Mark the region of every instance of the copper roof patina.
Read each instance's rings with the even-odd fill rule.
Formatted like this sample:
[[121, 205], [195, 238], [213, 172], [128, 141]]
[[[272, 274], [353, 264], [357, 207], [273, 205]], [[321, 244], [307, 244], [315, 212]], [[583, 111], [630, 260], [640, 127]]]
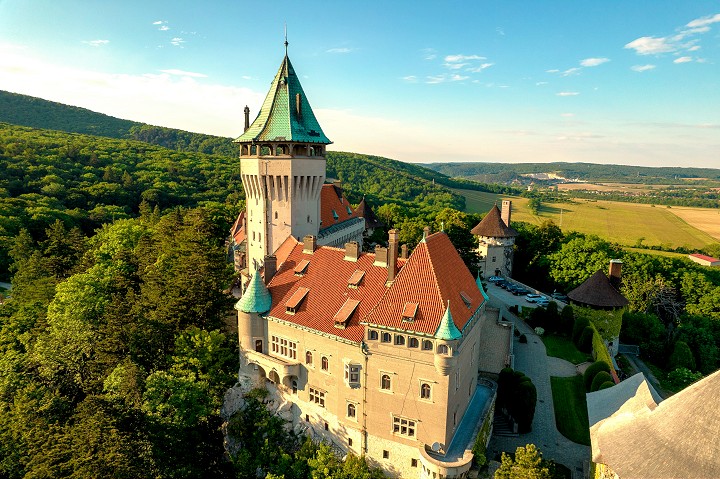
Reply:
[[435, 334], [435, 338], [448, 341], [462, 339], [462, 333], [457, 328], [453, 320], [450, 310], [450, 302], [448, 299], [448, 305], [442, 318], [439, 326]]
[[286, 53], [277, 73], [274, 78], [270, 89], [256, 118], [247, 130], [234, 141], [241, 143], [246, 142], [281, 141], [303, 143], [330, 144], [331, 142], [324, 134], [312, 110], [292, 65]]
[[247, 313], [264, 313], [269, 311], [272, 305], [270, 292], [264, 283], [260, 274], [256, 271], [251, 278], [247, 287], [241, 298], [235, 305], [235, 309]]

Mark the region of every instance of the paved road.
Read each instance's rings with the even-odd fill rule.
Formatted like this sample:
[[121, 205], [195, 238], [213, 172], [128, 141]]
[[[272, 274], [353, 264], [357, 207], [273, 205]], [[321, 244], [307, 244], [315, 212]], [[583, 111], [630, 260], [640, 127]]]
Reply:
[[[568, 467], [573, 473], [574, 479], [583, 477], [584, 463], [590, 460], [590, 448], [573, 442], [563, 436], [556, 428], [550, 381], [550, 375], [566, 376], [572, 375], [574, 366], [548, 358], [545, 347], [540, 338], [524, 322], [517, 320], [516, 325], [520, 332], [526, 334], [528, 341], [527, 345], [516, 341], [514, 345], [515, 361], [515, 369], [521, 371], [531, 378], [537, 389], [538, 399], [531, 432], [517, 437], [497, 437], [493, 436], [488, 447], [488, 457], [492, 458], [501, 451], [512, 452], [518, 447], [531, 443], [535, 444], [547, 459], [551, 459]], [[495, 291], [491, 289], [491, 304], [500, 305], [500, 298], [494, 295]]]
[[647, 380], [649, 381], [658, 393], [663, 399], [667, 399], [671, 394], [663, 389], [662, 389], [658, 380], [644, 362], [636, 356], [631, 354], [624, 354], [623, 356], [627, 359], [633, 369], [637, 372], [642, 372]]

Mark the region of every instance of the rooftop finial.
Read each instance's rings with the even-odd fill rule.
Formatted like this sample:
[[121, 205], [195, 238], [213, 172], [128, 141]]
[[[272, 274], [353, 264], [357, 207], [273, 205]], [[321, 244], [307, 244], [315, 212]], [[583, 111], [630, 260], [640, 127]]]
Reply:
[[288, 46], [289, 44], [287, 38], [287, 25], [285, 22], [284, 35], [285, 39], [284, 43], [285, 47], [285, 52], [287, 56]]

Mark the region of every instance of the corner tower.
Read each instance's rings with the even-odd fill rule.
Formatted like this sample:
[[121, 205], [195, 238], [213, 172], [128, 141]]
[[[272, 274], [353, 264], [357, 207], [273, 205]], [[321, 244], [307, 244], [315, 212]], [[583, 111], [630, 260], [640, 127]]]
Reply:
[[247, 222], [248, 268], [260, 267], [265, 257], [272, 254], [290, 234], [300, 240], [307, 235], [317, 235], [320, 227], [320, 195], [326, 172], [325, 147], [332, 142], [324, 134], [311, 108], [286, 51], [285, 55], [256, 119], [250, 125], [249, 118], [249, 109], [245, 109], [245, 132], [234, 141], [240, 145], [241, 176], [246, 195]]

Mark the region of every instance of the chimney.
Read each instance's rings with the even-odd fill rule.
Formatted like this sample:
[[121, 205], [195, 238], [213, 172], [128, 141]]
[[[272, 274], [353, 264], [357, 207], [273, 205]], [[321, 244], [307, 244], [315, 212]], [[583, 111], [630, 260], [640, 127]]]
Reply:
[[268, 255], [270, 256], [265, 256], [264, 261], [264, 281], [267, 286], [277, 271], [277, 258], [273, 255]]
[[408, 249], [407, 244], [403, 244], [401, 247], [401, 251], [400, 256], [402, 259], [407, 259], [408, 257]]
[[298, 117], [302, 116], [302, 112], [301, 103], [302, 105], [301, 99], [301, 95], [302, 94], [298, 93], [296, 95], [296, 112]]
[[359, 243], [355, 241], [352, 241], [345, 244], [345, 255], [344, 260], [348, 261], [357, 262], [360, 255], [360, 248]]
[[382, 247], [380, 246], [376, 246], [375, 251], [375, 260], [373, 266], [387, 267], [388, 252], [388, 248]]
[[423, 229], [423, 239], [430, 235], [430, 228], [429, 226], [425, 226]]
[[339, 199], [340, 199], [341, 203], [343, 202], [343, 196], [342, 181], [340, 180], [334, 180], [333, 183], [334, 186]]
[[244, 109], [244, 118], [245, 120], [244, 131], [246, 131], [248, 130], [250, 125], [249, 116], [250, 110], [248, 106], [246, 105]]
[[315, 235], [305, 235], [304, 240], [303, 253], [313, 254], [315, 249], [316, 249], [317, 244]]
[[510, 227], [511, 216], [512, 202], [511, 200], [502, 200], [501, 218], [507, 227]]
[[609, 280], [612, 286], [619, 290], [621, 284], [622, 272], [622, 261], [618, 259], [610, 259], [609, 274]]
[[388, 232], [389, 238], [389, 242], [387, 259], [388, 275], [387, 283], [392, 283], [395, 279], [397, 272], [398, 244], [398, 239], [399, 235], [397, 229], [392, 229]]

